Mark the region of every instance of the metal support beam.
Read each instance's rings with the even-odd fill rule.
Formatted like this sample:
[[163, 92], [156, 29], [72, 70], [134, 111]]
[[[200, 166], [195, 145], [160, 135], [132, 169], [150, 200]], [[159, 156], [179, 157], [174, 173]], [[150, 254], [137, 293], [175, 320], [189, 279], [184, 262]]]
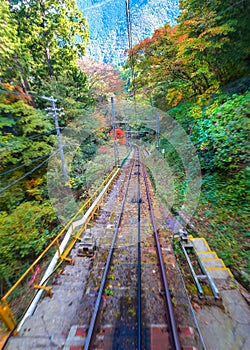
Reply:
[[58, 141], [60, 153], [61, 160], [62, 164], [62, 168], [65, 180], [67, 183], [69, 180], [69, 179], [66, 166], [65, 161], [64, 155], [62, 142], [60, 133], [60, 129], [57, 116], [57, 110], [55, 106], [55, 101], [52, 97], [51, 99], [52, 107], [53, 111], [53, 115], [55, 123], [56, 130]]
[[[49, 115], [53, 115], [54, 120], [55, 124], [55, 127], [57, 135], [59, 148], [62, 167], [64, 177], [66, 184], [69, 180], [69, 179], [66, 166], [65, 161], [64, 155], [62, 142], [61, 137], [57, 111], [60, 111], [64, 108], [60, 109], [56, 108], [55, 102], [58, 101], [52, 97], [54, 96], [48, 97], [43, 96], [42, 98], [51, 102], [52, 108], [46, 108], [46, 110], [48, 110], [52, 111], [47, 114]], [[62, 115], [64, 113], [62, 113], [58, 115]]]
[[148, 126], [148, 148], [150, 148], [150, 130], [151, 132], [150, 126]]
[[114, 103], [114, 99], [115, 98], [111, 97], [112, 116], [112, 125], [114, 133], [114, 156], [115, 166], [119, 166], [119, 160], [118, 145], [117, 138], [116, 127], [115, 112]]
[[160, 145], [160, 126], [159, 113], [157, 113], [156, 118], [156, 148], [159, 149]]

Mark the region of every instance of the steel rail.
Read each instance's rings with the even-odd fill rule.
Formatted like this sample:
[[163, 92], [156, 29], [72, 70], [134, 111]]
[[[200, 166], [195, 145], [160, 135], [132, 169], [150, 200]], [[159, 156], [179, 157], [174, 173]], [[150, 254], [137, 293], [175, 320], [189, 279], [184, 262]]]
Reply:
[[85, 350], [89, 350], [91, 345], [91, 343], [93, 340], [94, 330], [98, 314], [100, 308], [103, 291], [106, 283], [109, 269], [114, 250], [114, 248], [118, 232], [123, 214], [125, 204], [127, 196], [128, 189], [130, 182], [131, 177], [134, 164], [134, 159], [133, 161], [130, 170], [128, 179], [124, 195], [123, 196], [122, 204], [120, 212], [117, 223], [115, 229], [113, 238], [109, 253], [100, 286], [94, 309], [88, 330], [87, 336], [85, 340], [84, 349]]
[[158, 234], [157, 229], [153, 212], [153, 209], [150, 196], [146, 173], [144, 164], [142, 163], [143, 176], [146, 188], [147, 199], [148, 201], [151, 218], [154, 234], [156, 244], [158, 259], [159, 260], [161, 276], [164, 288], [164, 293], [165, 299], [167, 306], [167, 315], [169, 323], [170, 329], [170, 337], [171, 345], [173, 350], [181, 350], [181, 348], [178, 333], [176, 324], [174, 314], [172, 303], [167, 280], [165, 268], [162, 254]]

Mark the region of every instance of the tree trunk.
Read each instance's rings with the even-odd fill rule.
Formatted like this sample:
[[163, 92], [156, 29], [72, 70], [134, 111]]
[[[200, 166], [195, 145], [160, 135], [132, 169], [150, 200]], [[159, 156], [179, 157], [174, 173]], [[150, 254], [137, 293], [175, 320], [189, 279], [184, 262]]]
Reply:
[[[51, 57], [49, 48], [48, 45], [45, 49], [45, 58], [47, 63], [49, 75], [50, 77], [54, 76], [54, 73], [51, 62]], [[39, 0], [40, 8], [41, 8], [42, 20], [42, 26], [45, 30], [46, 28], [46, 24], [45, 20], [46, 16], [44, 5], [44, 4], [43, 0]], [[46, 32], [44, 32], [44, 36], [46, 39]]]
[[[20, 62], [17, 56], [15, 59], [16, 63], [19, 68], [20, 72], [20, 79], [22, 87], [25, 93], [29, 94], [30, 90], [31, 90], [30, 87], [29, 83], [26, 77], [25, 70], [23, 66]], [[31, 105], [35, 108], [36, 106], [33, 97], [30, 94]]]

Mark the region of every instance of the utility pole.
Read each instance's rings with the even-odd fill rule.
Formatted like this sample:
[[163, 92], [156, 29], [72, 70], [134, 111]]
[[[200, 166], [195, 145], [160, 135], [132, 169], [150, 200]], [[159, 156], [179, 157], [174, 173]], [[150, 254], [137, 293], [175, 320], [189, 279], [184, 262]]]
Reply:
[[126, 147], [129, 148], [129, 135], [128, 130], [129, 132], [129, 127], [127, 122], [126, 120], [125, 129], [125, 133], [126, 143]]
[[160, 145], [160, 126], [159, 113], [157, 113], [156, 116], [156, 148], [159, 149]]
[[[51, 96], [50, 98], [43, 96], [43, 98], [51, 102], [52, 106], [52, 108], [47, 108], [47, 110], [52, 110], [52, 113], [54, 118], [56, 131], [58, 140], [60, 155], [62, 165], [63, 175], [64, 173], [65, 182], [68, 182], [69, 180], [69, 179], [66, 166], [65, 161], [64, 155], [62, 142], [60, 133], [60, 129], [57, 116], [57, 111], [61, 111], [61, 109], [56, 108], [55, 103], [57, 100], [55, 99]], [[62, 115], [62, 114], [63, 113], [59, 114]]]
[[148, 149], [150, 149], [150, 125], [148, 125]]
[[131, 146], [131, 126], [127, 124], [126, 137], [127, 137], [128, 147], [129, 149]]
[[115, 166], [119, 166], [119, 160], [118, 145], [117, 138], [116, 127], [115, 112], [114, 103], [114, 99], [115, 98], [111, 97], [112, 117], [112, 125], [114, 133], [114, 156]]

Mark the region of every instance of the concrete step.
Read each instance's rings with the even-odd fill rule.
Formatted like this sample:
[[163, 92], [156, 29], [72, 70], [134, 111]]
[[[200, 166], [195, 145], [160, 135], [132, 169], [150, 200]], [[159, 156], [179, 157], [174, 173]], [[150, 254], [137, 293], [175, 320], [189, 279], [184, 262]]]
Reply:
[[224, 262], [220, 259], [208, 258], [204, 258], [203, 257], [202, 262], [206, 269], [207, 268], [216, 268], [214, 267], [221, 268], [225, 268]]
[[225, 268], [207, 268], [207, 270], [209, 274], [212, 279], [228, 279], [226, 278], [232, 277], [231, 271], [229, 269]]
[[226, 267], [222, 259], [219, 259], [216, 253], [217, 252], [211, 251], [211, 250], [207, 242], [204, 238], [194, 238], [190, 235], [189, 238], [192, 243], [197, 254], [201, 260], [202, 263], [204, 267], [207, 271], [212, 279], [227, 279], [228, 277], [232, 277], [232, 273], [231, 273], [230, 269], [226, 268]]
[[216, 258], [214, 259], [218, 258], [216, 253], [214, 252], [198, 252], [198, 256], [199, 256], [201, 260], [208, 258]]
[[191, 241], [194, 247], [197, 252], [197, 253], [202, 252], [209, 252], [211, 251], [206, 241], [202, 238], [192, 238]]

